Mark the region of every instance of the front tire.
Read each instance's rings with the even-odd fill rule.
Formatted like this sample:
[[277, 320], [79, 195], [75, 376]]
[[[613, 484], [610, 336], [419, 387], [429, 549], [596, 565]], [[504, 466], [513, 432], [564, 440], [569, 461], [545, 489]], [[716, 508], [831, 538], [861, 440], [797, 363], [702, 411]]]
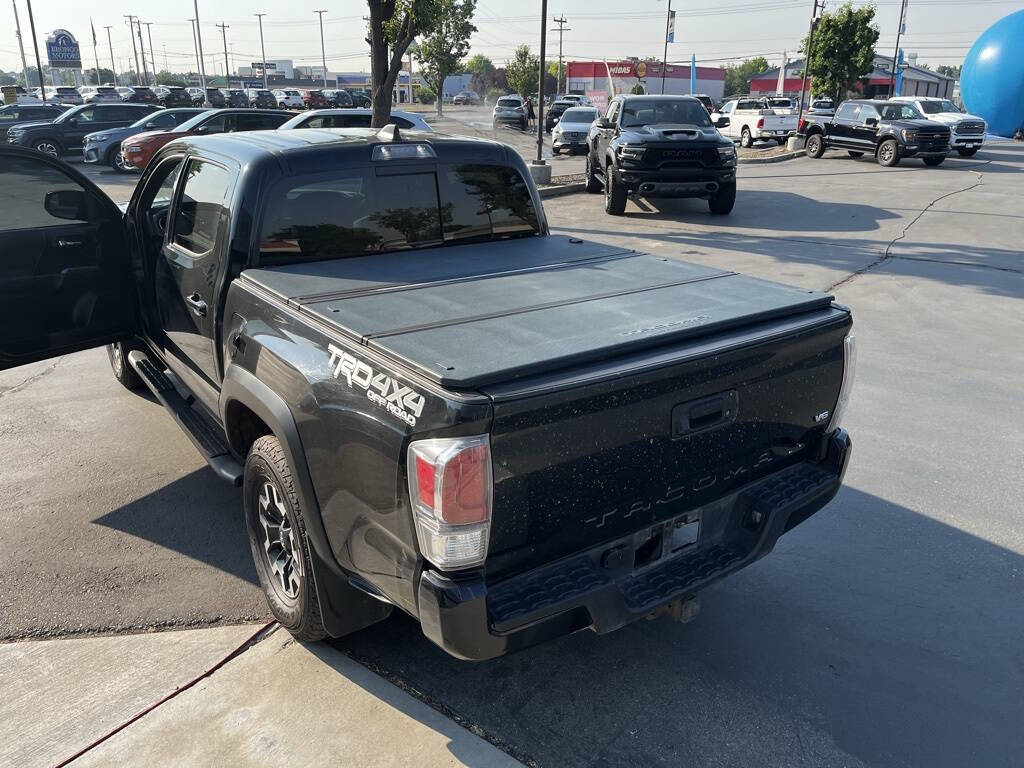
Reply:
[[713, 197], [709, 198], [708, 201], [710, 212], [714, 215], [728, 215], [734, 207], [737, 188], [735, 182], [730, 184], [721, 186]]
[[753, 139], [750, 131], [747, 127], [743, 127], [741, 134], [741, 146], [744, 148], [748, 148], [752, 147]]
[[818, 159], [822, 157], [825, 150], [825, 146], [821, 134], [813, 134], [807, 138], [805, 145], [805, 152], [808, 157]]
[[48, 155], [52, 157], [59, 158], [61, 154], [61, 146], [53, 139], [46, 138], [38, 140], [33, 144], [33, 148], [38, 152]]
[[925, 165], [931, 167], [938, 167], [944, 162], [945, 158], [944, 156], [939, 156], [937, 157], [926, 157], [922, 158]]
[[135, 169], [129, 166], [125, 165], [123, 156], [116, 144], [108, 153], [108, 163], [115, 172], [126, 174], [133, 172]]
[[113, 374], [116, 380], [128, 390], [136, 390], [142, 387], [143, 383], [139, 375], [131, 366], [127, 359], [128, 352], [132, 350], [128, 345], [122, 342], [116, 342], [106, 347]]
[[601, 192], [602, 188], [601, 182], [598, 178], [594, 170], [594, 164], [592, 161], [592, 154], [589, 150], [587, 156], [585, 163], [585, 191], [593, 194]]
[[880, 144], [877, 151], [877, 162], [884, 167], [895, 167], [900, 161], [899, 147], [897, 143], [894, 139], [887, 139]]
[[614, 174], [614, 170], [610, 162], [606, 167], [604, 176], [605, 208], [606, 213], [617, 216], [623, 214], [625, 210], [627, 199], [627, 191], [624, 185], [615, 181]]
[[247, 530], [258, 577], [272, 613], [279, 623], [300, 641], [314, 642], [327, 637], [316, 591], [304, 521], [291, 470], [279, 441], [273, 436], [264, 436], [255, 441], [246, 459], [243, 488], [243, 498]]

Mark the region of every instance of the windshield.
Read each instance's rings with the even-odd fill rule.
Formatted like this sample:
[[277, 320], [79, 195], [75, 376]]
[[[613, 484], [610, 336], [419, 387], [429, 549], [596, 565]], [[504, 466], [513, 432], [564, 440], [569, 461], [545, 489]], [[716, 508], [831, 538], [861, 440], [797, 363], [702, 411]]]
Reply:
[[708, 113], [698, 101], [682, 100], [628, 100], [623, 107], [621, 122], [622, 127], [637, 127], [656, 124], [677, 124], [710, 127], [711, 123]]
[[945, 100], [940, 101], [924, 101], [920, 102], [920, 107], [923, 112], [927, 114], [935, 114], [947, 112], [961, 112], [951, 101]]
[[597, 110], [593, 109], [574, 107], [565, 111], [561, 119], [561, 123], [590, 123], [597, 119]]
[[922, 119], [923, 115], [912, 104], [888, 104], [884, 105], [880, 105], [881, 116], [883, 120], [905, 120]]
[[528, 185], [518, 171], [508, 166], [479, 164], [442, 164], [407, 173], [378, 175], [375, 167], [351, 168], [326, 174], [290, 178], [281, 182], [270, 196], [260, 239], [261, 260], [265, 264], [281, 264], [476, 241], [486, 241], [539, 234], [540, 226]]
[[82, 106], [73, 107], [62, 114], [53, 122], [56, 123], [62, 123], [84, 111], [93, 109], [91, 105], [80, 105]]
[[786, 108], [792, 108], [793, 104], [790, 99], [780, 98], [773, 98], [768, 100], [770, 105], [773, 107]]
[[503, 98], [497, 100], [497, 106], [506, 107], [516, 107], [520, 106], [521, 102], [517, 99], [509, 98]]

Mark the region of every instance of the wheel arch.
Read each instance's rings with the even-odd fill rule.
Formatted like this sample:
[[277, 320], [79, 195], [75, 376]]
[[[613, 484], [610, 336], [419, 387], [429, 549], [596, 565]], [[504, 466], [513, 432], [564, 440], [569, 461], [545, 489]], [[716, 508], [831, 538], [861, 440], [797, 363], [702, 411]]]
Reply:
[[295, 420], [286, 402], [255, 375], [238, 365], [228, 365], [221, 388], [220, 405], [222, 422], [232, 450], [248, 449], [258, 437], [271, 433], [280, 442], [293, 475], [297, 494], [302, 506], [314, 564], [313, 580], [322, 611], [326, 632], [338, 638], [385, 618], [391, 613], [391, 606], [364, 595], [349, 584], [347, 575], [335, 561], [323, 523], [311, 475]]

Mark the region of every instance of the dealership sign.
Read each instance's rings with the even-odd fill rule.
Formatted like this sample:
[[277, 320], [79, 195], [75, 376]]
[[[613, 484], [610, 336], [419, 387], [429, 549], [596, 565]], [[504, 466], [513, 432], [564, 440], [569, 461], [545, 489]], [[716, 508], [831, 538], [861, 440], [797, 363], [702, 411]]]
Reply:
[[79, 43], [69, 31], [62, 29], [56, 29], [46, 38], [46, 46], [48, 62], [51, 68], [64, 69], [82, 69], [82, 63]]

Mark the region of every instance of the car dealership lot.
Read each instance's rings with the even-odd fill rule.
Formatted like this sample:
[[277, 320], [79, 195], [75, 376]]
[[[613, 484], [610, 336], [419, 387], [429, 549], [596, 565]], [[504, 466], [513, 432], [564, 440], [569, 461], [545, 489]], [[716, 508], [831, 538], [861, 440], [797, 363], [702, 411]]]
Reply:
[[[426, 641], [416, 624], [400, 616], [333, 645], [510, 749], [543, 765], [1014, 765], [1024, 745], [1019, 725], [1024, 686], [1024, 531], [1018, 519], [1024, 487], [1020, 382], [1024, 376], [1024, 216], [1020, 212], [1024, 147], [999, 143], [969, 161], [952, 158], [936, 170], [910, 159], [895, 170], [838, 155], [741, 169], [737, 206], [731, 216], [711, 218], [701, 201], [630, 202], [624, 219], [605, 216], [599, 195], [574, 194], [545, 203], [553, 229], [833, 293], [854, 310], [860, 365], [847, 425], [856, 445], [845, 487], [828, 507], [781, 541], [772, 556], [702, 593], [702, 613], [694, 623], [642, 622], [605, 637], [584, 632], [492, 663], [456, 662]], [[0, 487], [6, 501], [0, 551], [0, 603], [3, 639], [265, 620], [246, 541], [237, 492], [218, 481], [160, 406], [115, 384], [104, 353], [96, 350], [0, 374], [0, 446], [6, 459]], [[134, 179], [88, 170], [119, 202], [129, 198]]]

